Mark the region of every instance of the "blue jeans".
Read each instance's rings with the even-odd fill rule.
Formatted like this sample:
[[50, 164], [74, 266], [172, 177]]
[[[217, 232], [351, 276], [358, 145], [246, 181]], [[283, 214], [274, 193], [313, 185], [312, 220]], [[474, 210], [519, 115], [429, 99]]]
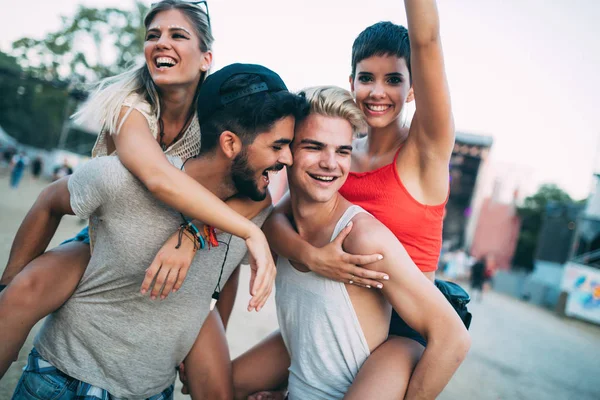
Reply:
[[[76, 379], [67, 375], [55, 367], [42, 357], [34, 347], [28, 357], [28, 362], [16, 388], [12, 398], [14, 400], [113, 400], [117, 398], [108, 393], [107, 391]], [[145, 400], [173, 400], [174, 385], [170, 385], [160, 393]]]
[[12, 398], [14, 400], [76, 400], [78, 381], [62, 373], [56, 373], [34, 372], [24, 371], [19, 381]]

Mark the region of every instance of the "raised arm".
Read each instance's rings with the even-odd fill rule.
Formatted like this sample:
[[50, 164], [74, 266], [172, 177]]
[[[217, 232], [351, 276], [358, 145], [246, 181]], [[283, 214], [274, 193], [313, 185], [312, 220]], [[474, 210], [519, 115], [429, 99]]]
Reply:
[[368, 270], [357, 266], [374, 262], [380, 258], [380, 254], [364, 255], [347, 254], [342, 248], [342, 242], [351, 230], [353, 225], [346, 226], [333, 242], [321, 248], [316, 248], [301, 238], [292, 226], [289, 217], [291, 210], [289, 192], [279, 202], [270, 216], [264, 224], [263, 228], [272, 249], [279, 255], [307, 266], [310, 270], [328, 278], [339, 281], [346, 282], [352, 279], [358, 284], [365, 286], [378, 287], [383, 285], [386, 279], [386, 274]]
[[54, 235], [63, 216], [67, 214], [74, 214], [70, 204], [70, 197], [67, 185], [70, 177], [66, 177], [52, 183], [41, 192], [36, 201], [26, 216], [18, 230], [12, 245], [7, 265], [0, 280], [0, 284], [6, 285], [29, 263], [44, 252]]
[[355, 228], [343, 244], [348, 251], [381, 252], [384, 256], [383, 260], [368, 266], [389, 273], [390, 279], [383, 288], [383, 294], [398, 313], [408, 324], [426, 338], [427, 346], [411, 377], [405, 399], [434, 399], [439, 395], [463, 360], [470, 346], [470, 337], [459, 317], [438, 289], [421, 273], [393, 234], [379, 222], [365, 213], [354, 218]]
[[438, 160], [443, 162], [446, 168], [453, 148], [454, 140], [454, 124], [452, 115], [450, 95], [445, 70], [440, 31], [439, 16], [435, 0], [405, 0], [411, 51], [411, 73], [416, 105], [416, 110], [410, 130], [409, 140], [414, 142], [420, 150], [422, 161], [431, 160]]

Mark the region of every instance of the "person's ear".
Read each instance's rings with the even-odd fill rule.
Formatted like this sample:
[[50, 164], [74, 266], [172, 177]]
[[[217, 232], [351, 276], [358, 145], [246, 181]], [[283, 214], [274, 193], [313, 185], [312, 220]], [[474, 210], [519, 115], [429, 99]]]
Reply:
[[408, 103], [414, 101], [414, 90], [412, 86], [411, 86], [410, 90], [409, 90], [407, 98], [405, 102]]
[[211, 66], [213, 58], [212, 52], [210, 50], [205, 52], [202, 55], [202, 62], [200, 68], [201, 72], [205, 72], [209, 70]]
[[221, 150], [226, 156], [227, 158], [232, 159], [236, 157], [240, 153], [242, 149], [242, 142], [240, 138], [234, 133], [230, 131], [225, 131], [221, 133], [219, 139], [219, 143]]

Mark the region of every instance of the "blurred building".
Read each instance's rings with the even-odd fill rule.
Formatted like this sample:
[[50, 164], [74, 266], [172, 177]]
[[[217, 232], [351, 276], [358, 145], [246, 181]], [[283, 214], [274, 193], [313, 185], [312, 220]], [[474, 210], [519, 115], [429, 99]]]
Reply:
[[573, 245], [573, 257], [577, 258], [579, 257], [587, 259], [589, 263], [597, 264], [600, 268], [600, 257], [594, 255], [600, 252], [600, 174], [595, 174], [595, 189], [586, 204], [583, 212], [578, 221], [577, 228]]
[[499, 182], [497, 182], [494, 190], [492, 196], [484, 199], [477, 218], [474, 233], [470, 247], [470, 254], [477, 259], [490, 255], [494, 257], [494, 270], [508, 270], [511, 266], [511, 262], [515, 252], [517, 244], [521, 223], [519, 216], [517, 214], [516, 206], [517, 192], [514, 193], [513, 201], [509, 203], [501, 202], [499, 198]]
[[562, 301], [559, 305], [559, 311], [567, 315], [600, 324], [600, 174], [596, 173], [595, 178], [595, 189], [589, 198], [582, 213], [577, 220], [575, 228], [571, 259], [564, 268], [561, 285], [562, 295]]
[[579, 217], [582, 213], [584, 205], [580, 204], [560, 204], [551, 202], [547, 205], [539, 235], [535, 257], [535, 260], [545, 261], [560, 264], [564, 264], [571, 257], [574, 244], [575, 235]]
[[455, 249], [470, 244], [474, 232], [475, 224], [469, 224], [469, 220], [477, 220], [479, 209], [483, 202], [483, 186], [481, 180], [482, 173], [488, 166], [489, 153], [493, 142], [492, 137], [461, 132], [457, 132], [455, 144], [450, 163], [450, 192], [444, 222], [443, 237], [445, 249]]

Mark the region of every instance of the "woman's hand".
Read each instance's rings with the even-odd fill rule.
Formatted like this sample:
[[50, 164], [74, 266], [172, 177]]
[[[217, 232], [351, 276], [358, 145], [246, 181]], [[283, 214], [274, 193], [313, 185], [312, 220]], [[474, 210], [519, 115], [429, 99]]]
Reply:
[[144, 280], [141, 286], [141, 293], [146, 294], [155, 279], [151, 292], [150, 297], [154, 301], [159, 295], [161, 299], [165, 299], [171, 292], [175, 292], [180, 289], [186, 277], [193, 259], [196, 252], [194, 241], [185, 234], [181, 235], [181, 244], [179, 248], [176, 248], [179, 242], [179, 231], [177, 231], [166, 242], [159, 251], [149, 267], [146, 271]]
[[317, 248], [307, 256], [307, 267], [312, 271], [327, 278], [346, 283], [355, 284], [369, 288], [373, 287], [381, 289], [385, 280], [390, 279], [388, 275], [383, 273], [372, 271], [358, 266], [369, 264], [383, 259], [383, 256], [379, 254], [367, 255], [355, 255], [345, 252], [342, 246], [345, 239], [352, 229], [352, 222], [350, 222], [339, 234], [332, 242], [321, 248]]
[[250, 293], [252, 297], [248, 306], [248, 311], [254, 310], [259, 311], [263, 307], [272, 291], [273, 286], [276, 274], [276, 268], [274, 263], [269, 245], [262, 231], [257, 226], [245, 240], [249, 255], [251, 271], [250, 284]]

